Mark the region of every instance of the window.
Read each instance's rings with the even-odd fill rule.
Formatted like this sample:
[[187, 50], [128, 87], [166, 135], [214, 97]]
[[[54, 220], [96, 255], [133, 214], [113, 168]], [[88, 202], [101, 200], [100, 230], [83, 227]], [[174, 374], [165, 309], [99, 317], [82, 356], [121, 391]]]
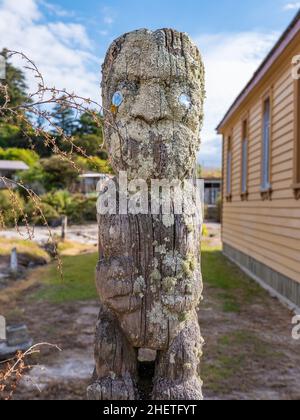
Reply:
[[242, 128], [242, 163], [241, 184], [241, 191], [242, 199], [243, 199], [247, 198], [248, 186], [248, 123], [247, 119], [243, 121]]
[[220, 195], [220, 182], [209, 182], [205, 181], [205, 204], [209, 205], [210, 206], [215, 206]]
[[227, 201], [231, 201], [232, 195], [232, 141], [231, 137], [228, 138], [227, 149], [227, 168], [226, 187], [226, 193]]
[[263, 107], [263, 136], [262, 159], [262, 183], [261, 187], [262, 191], [262, 198], [270, 198], [271, 186], [271, 181], [270, 177], [271, 171], [271, 100], [269, 96], [268, 98], [264, 100]]
[[294, 159], [294, 185], [295, 197], [300, 200], [300, 79], [296, 80], [295, 81], [295, 134], [295, 138]]

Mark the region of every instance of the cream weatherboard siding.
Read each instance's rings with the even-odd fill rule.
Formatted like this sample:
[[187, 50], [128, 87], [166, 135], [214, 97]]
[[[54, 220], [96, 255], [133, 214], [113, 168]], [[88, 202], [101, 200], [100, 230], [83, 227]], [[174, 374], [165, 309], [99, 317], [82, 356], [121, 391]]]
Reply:
[[[278, 273], [284, 278], [299, 283], [299, 287], [292, 285], [294, 291], [289, 293], [288, 299], [299, 305], [300, 296], [293, 297], [293, 293], [300, 294], [300, 200], [296, 199], [293, 187], [295, 183], [295, 139], [297, 125], [300, 121], [295, 122], [296, 90], [296, 84], [291, 74], [291, 65], [292, 57], [300, 53], [300, 33], [295, 40], [282, 54], [275, 64], [255, 88], [250, 92], [242, 103], [231, 115], [218, 131], [223, 135], [223, 219], [222, 234], [225, 252], [230, 249], [250, 258], [250, 266], [244, 267], [251, 272], [251, 264], [261, 263], [266, 270], [272, 282]], [[272, 190], [271, 197], [268, 192], [262, 195], [263, 126], [263, 112], [264, 100], [270, 96], [271, 104], [270, 146], [271, 154], [270, 176]], [[248, 156], [247, 195], [242, 196], [242, 159], [243, 123], [246, 118], [248, 126]], [[227, 193], [226, 182], [228, 171], [227, 164], [228, 142], [230, 137], [231, 141], [232, 160], [231, 177], [231, 195]], [[241, 257], [236, 259], [241, 266]], [[280, 290], [285, 287], [279, 286]]]

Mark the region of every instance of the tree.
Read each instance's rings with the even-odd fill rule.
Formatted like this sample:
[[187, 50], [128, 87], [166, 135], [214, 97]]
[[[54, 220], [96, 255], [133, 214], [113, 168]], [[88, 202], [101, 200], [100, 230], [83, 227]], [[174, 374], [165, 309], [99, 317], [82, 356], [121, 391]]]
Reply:
[[[7, 61], [7, 50], [3, 49], [0, 54], [5, 57], [6, 61], [6, 76], [5, 83], [8, 88], [9, 101], [10, 100], [9, 104], [11, 108], [21, 105], [28, 102], [27, 87], [25, 80], [25, 76], [23, 72], [15, 67]], [[0, 108], [4, 105], [5, 101], [4, 95], [0, 91]], [[5, 114], [0, 116], [0, 121], [5, 119]]]
[[97, 156], [104, 160], [107, 159], [107, 154], [102, 150], [103, 140], [103, 120], [100, 114], [95, 111], [93, 112], [86, 112], [81, 115], [79, 120], [79, 124], [76, 133], [76, 137], [75, 144], [83, 150], [86, 155], [91, 156]]
[[51, 158], [43, 160], [41, 162], [45, 175], [44, 182], [46, 187], [48, 191], [55, 189], [69, 189], [78, 176], [78, 171], [72, 166], [70, 162], [63, 160], [60, 156], [54, 155]]
[[98, 135], [92, 134], [85, 134], [75, 138], [74, 142], [78, 147], [82, 149], [84, 153], [88, 156], [98, 156], [101, 151], [102, 139]]
[[14, 148], [2, 149], [0, 146], [0, 160], [13, 160], [11, 161], [17, 160], [25, 162], [29, 167], [33, 167], [37, 164], [39, 160], [39, 156], [38, 155], [35, 151], [27, 149]]
[[63, 131], [65, 135], [70, 136], [74, 133], [75, 128], [74, 113], [73, 109], [67, 105], [67, 98], [63, 96], [56, 105], [53, 110], [52, 117], [53, 117], [54, 125], [59, 128]]
[[[79, 126], [77, 130], [77, 133], [81, 135], [86, 135], [88, 134], [101, 135], [102, 138], [102, 118], [98, 113], [94, 111], [93, 114], [91, 113], [84, 112], [80, 117], [79, 122]], [[101, 126], [96, 122], [97, 120], [101, 122]]]
[[106, 159], [101, 159], [101, 158], [97, 156], [93, 156], [89, 157], [89, 159], [78, 156], [76, 163], [83, 171], [88, 171], [97, 172], [105, 174], [113, 174], [113, 172], [108, 160]]

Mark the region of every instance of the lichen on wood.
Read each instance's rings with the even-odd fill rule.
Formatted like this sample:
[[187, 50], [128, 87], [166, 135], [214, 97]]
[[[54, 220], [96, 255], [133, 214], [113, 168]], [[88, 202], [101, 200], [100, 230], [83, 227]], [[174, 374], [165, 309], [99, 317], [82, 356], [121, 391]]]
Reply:
[[[189, 400], [202, 399], [202, 383], [199, 377], [199, 367], [203, 341], [201, 337], [196, 309], [202, 297], [202, 281], [200, 261], [201, 217], [200, 208], [193, 215], [177, 214], [134, 214], [98, 215], [99, 229], [99, 259], [96, 282], [101, 302], [101, 308], [96, 331], [95, 355], [96, 367], [92, 385], [88, 389], [88, 398], [98, 400], [139, 399], [138, 354], [147, 353], [156, 355], [152, 395], [153, 400]], [[155, 31], [139, 30], [126, 34], [114, 41], [108, 51], [103, 67], [102, 89], [105, 125], [105, 139], [114, 172], [127, 171], [129, 181], [140, 178], [150, 184], [152, 179], [183, 180], [195, 178], [196, 157], [200, 144], [199, 134], [203, 119], [204, 85], [204, 68], [199, 51], [186, 34], [169, 29]], [[174, 209], [174, 196], [170, 197]]]

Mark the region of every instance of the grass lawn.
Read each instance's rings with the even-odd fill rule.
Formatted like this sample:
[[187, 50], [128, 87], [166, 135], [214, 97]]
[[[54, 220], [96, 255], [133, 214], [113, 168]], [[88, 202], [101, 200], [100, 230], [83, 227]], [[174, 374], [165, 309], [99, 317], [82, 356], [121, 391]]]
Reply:
[[[51, 264], [36, 271], [33, 275], [41, 277], [43, 285], [41, 289], [33, 295], [35, 299], [50, 301], [54, 303], [61, 303], [67, 301], [85, 300], [97, 298], [96, 289], [94, 283], [94, 274], [97, 261], [97, 253], [67, 256], [62, 257], [63, 267], [63, 281], [58, 271], [56, 264]], [[212, 248], [204, 243], [202, 247], [202, 267], [204, 283], [215, 289], [222, 304], [224, 312], [239, 312], [241, 306], [245, 301], [249, 302], [258, 296], [262, 292], [261, 288], [252, 281], [222, 255], [220, 248]], [[34, 252], [38, 252], [34, 246], [33, 247]]]
[[[63, 267], [63, 281], [55, 263], [34, 272], [34, 276], [38, 276], [42, 279], [43, 287], [33, 295], [35, 299], [42, 300], [46, 300], [55, 303], [60, 303], [68, 301], [85, 300], [97, 298], [95, 284], [95, 268], [97, 261], [97, 253], [67, 256], [62, 257]], [[204, 283], [215, 289], [225, 312], [239, 312], [241, 306], [245, 301], [250, 302], [262, 292], [261, 288], [252, 281], [222, 255], [220, 248], [212, 248], [208, 245], [202, 245], [202, 267]]]
[[224, 312], [239, 312], [243, 304], [250, 303], [255, 299], [265, 293], [260, 286], [253, 281], [223, 255], [220, 247], [214, 248], [211, 247], [204, 242], [202, 246], [202, 269], [204, 284], [208, 285], [216, 290], [221, 303], [222, 303]]
[[42, 279], [43, 286], [29, 297], [36, 300], [47, 301], [53, 303], [58, 303], [96, 299], [97, 295], [95, 284], [95, 269], [98, 257], [97, 253], [93, 253], [91, 254], [85, 254], [74, 256], [68, 256], [62, 257], [63, 269], [63, 280], [61, 276], [56, 264], [52, 264], [35, 271], [34, 275]]
[[[212, 395], [228, 395], [232, 392], [248, 392], [252, 385], [258, 379], [253, 379], [257, 370], [261, 369], [261, 375], [275, 368], [280, 360], [284, 360], [284, 355], [269, 342], [269, 338], [264, 335], [264, 328], [257, 328], [260, 322], [255, 313], [255, 309], [249, 309], [256, 306], [259, 311], [269, 308], [271, 298], [264, 290], [223, 255], [220, 247], [212, 247], [205, 240], [202, 249], [202, 267], [204, 286], [204, 297], [208, 296], [208, 301], [204, 300], [200, 319], [205, 331], [206, 346], [202, 362], [201, 375], [205, 385], [205, 391]], [[212, 329], [211, 322], [215, 322], [218, 318], [216, 326]], [[210, 310], [214, 315], [210, 318]], [[209, 311], [205, 313], [205, 306]], [[215, 332], [211, 337], [211, 331]], [[243, 376], [247, 373], [247, 379]]]
[[[204, 394], [206, 398], [218, 398], [233, 399], [240, 398], [253, 399], [298, 396], [298, 380], [290, 367], [299, 364], [300, 354], [295, 342], [291, 342], [290, 333], [290, 313], [222, 255], [221, 248], [208, 238], [202, 243], [202, 266], [204, 285], [204, 300], [200, 306], [199, 317], [203, 336], [205, 340], [204, 353], [201, 364], [201, 377], [204, 382]], [[38, 338], [41, 330], [48, 333], [47, 327], [53, 331], [47, 341], [60, 343], [62, 348], [76, 348], [76, 339], [70, 346], [69, 339], [77, 330], [72, 330], [75, 318], [81, 316], [80, 309], [84, 304], [86, 308], [97, 307], [98, 298], [95, 286], [95, 269], [98, 257], [97, 253], [74, 255], [66, 255], [62, 257], [64, 277], [63, 281], [55, 263], [32, 271], [30, 278], [30, 288], [24, 297], [23, 304], [17, 307], [26, 310], [28, 323], [35, 326]], [[65, 243], [60, 252], [70, 251]], [[90, 321], [89, 328], [94, 325], [95, 320], [92, 316]], [[13, 301], [9, 294], [7, 304]]]

